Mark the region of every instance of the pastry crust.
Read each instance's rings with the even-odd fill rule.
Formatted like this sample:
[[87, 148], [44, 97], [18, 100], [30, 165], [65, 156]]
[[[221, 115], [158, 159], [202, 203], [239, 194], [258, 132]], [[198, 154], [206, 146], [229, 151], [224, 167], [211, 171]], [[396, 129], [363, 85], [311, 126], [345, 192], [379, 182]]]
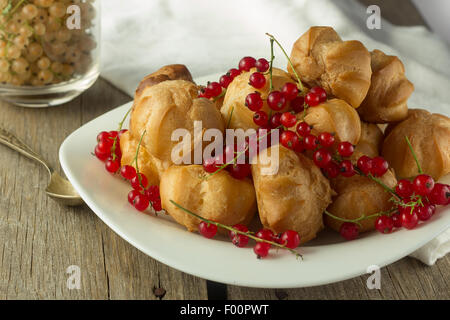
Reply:
[[[364, 215], [368, 216], [383, 211], [387, 211], [392, 208], [393, 203], [389, 201], [391, 195], [382, 188], [379, 184], [364, 176], [355, 175], [349, 178], [341, 176], [331, 180], [331, 187], [337, 192], [337, 196], [333, 197], [333, 202], [326, 210], [338, 217], [346, 219], [356, 219]], [[394, 188], [397, 182], [393, 172], [389, 170], [380, 178], [388, 187]], [[326, 225], [339, 232], [342, 222], [324, 214], [324, 221]], [[360, 232], [366, 232], [374, 229], [375, 218], [361, 220]]]
[[[357, 41], [343, 41], [332, 27], [312, 27], [305, 33], [294, 43], [290, 58], [294, 68], [301, 79], [311, 87], [317, 85], [322, 87], [326, 90], [328, 94], [344, 100], [350, 104], [353, 108], [358, 108], [365, 97], [369, 89], [371, 77], [370, 54], [361, 42]], [[288, 69], [289, 73], [293, 74], [292, 68], [288, 64]]]
[[378, 156], [379, 156], [384, 137], [383, 133], [379, 127], [376, 124], [372, 124], [361, 121], [361, 136], [358, 143], [355, 148], [353, 155], [351, 157], [352, 160], [357, 161], [361, 156], [365, 155], [372, 158]]
[[[252, 73], [256, 71], [255, 67], [248, 72], [244, 72], [237, 76], [228, 86], [221, 109], [222, 116], [226, 124], [229, 124], [228, 128], [234, 129], [241, 128], [245, 130], [250, 128], [257, 129], [258, 127], [253, 121], [253, 116], [254, 112], [249, 109], [245, 104], [245, 100], [248, 94], [259, 91], [264, 102], [262, 110], [269, 114], [270, 110], [267, 104], [266, 100], [269, 93], [269, 74], [266, 75], [266, 85], [260, 89], [256, 89], [249, 84], [249, 78]], [[273, 68], [272, 78], [274, 90], [280, 90], [286, 82], [296, 83], [292, 79], [289, 74], [280, 69]], [[289, 103], [287, 103], [285, 107], [279, 112], [284, 112], [289, 110]]]
[[173, 147], [179, 143], [179, 141], [171, 141], [173, 131], [182, 128], [188, 130], [191, 136], [191, 151], [194, 147], [194, 121], [201, 121], [203, 132], [207, 129], [214, 128], [222, 132], [224, 131], [224, 126], [221, 114], [212, 102], [204, 98], [197, 98], [197, 86], [191, 82], [183, 80], [168, 80], [144, 89], [140, 96], [136, 97], [130, 120], [130, 130], [134, 139], [139, 139], [145, 129], [146, 131], [142, 143], [150, 154], [164, 162], [172, 162], [171, 155]]
[[256, 192], [259, 215], [263, 225], [277, 233], [283, 232], [289, 229], [298, 231], [302, 244], [316, 237], [317, 233], [323, 228], [323, 220], [322, 215], [324, 210], [331, 202], [332, 190], [328, 181], [310, 159], [303, 155], [297, 153], [282, 146], [277, 145], [260, 152], [260, 157], [270, 155], [276, 147], [279, 153], [279, 168], [276, 174], [263, 175], [263, 169], [271, 166], [258, 163], [252, 165], [252, 173]]
[[183, 207], [203, 217], [226, 225], [243, 224], [248, 225], [256, 212], [256, 200], [254, 187], [250, 179], [238, 180], [231, 177], [229, 173], [224, 170], [217, 173], [204, 180], [206, 174], [201, 165], [190, 165], [188, 166], [173, 166], [164, 172], [161, 178], [160, 192], [161, 196], [162, 206], [167, 212], [171, 216], [180, 224], [185, 226], [190, 231], [196, 231], [201, 221], [173, 205], [170, 201], [171, 199]]
[[389, 163], [393, 167], [398, 178], [412, 178], [418, 174], [417, 166], [404, 137], [408, 137], [424, 173], [431, 175], [436, 180], [450, 172], [450, 118], [439, 114], [432, 114], [426, 110], [418, 109], [410, 109], [408, 113], [408, 117], [403, 121], [395, 125], [390, 125], [386, 130], [387, 134], [382, 146], [382, 155]]
[[386, 123], [403, 120], [407, 117], [408, 113], [407, 101], [414, 90], [414, 86], [406, 77], [403, 63], [395, 56], [390, 56], [385, 54], [379, 50], [375, 50], [371, 52], [371, 65], [372, 69], [371, 84], [368, 92], [358, 111], [362, 119], [368, 122], [377, 123]]
[[153, 73], [145, 76], [138, 86], [135, 95], [140, 96], [146, 87], [150, 87], [164, 81], [171, 80], [184, 80], [188, 81], [193, 82], [192, 76], [186, 66], [181, 64], [174, 64], [168, 65], [162, 67], [158, 70]]
[[[139, 152], [137, 160], [140, 173], [145, 175], [150, 185], [159, 185], [160, 179], [161, 174], [170, 166], [171, 162], [164, 162], [151, 155], [142, 144], [139, 149]], [[138, 140], [132, 138], [130, 132], [128, 131], [121, 135], [120, 141], [120, 145], [122, 153], [121, 166], [128, 165], [135, 167], [134, 159], [136, 152], [138, 144]]]
[[337, 99], [332, 99], [315, 107], [311, 107], [307, 109], [306, 115], [304, 120], [313, 127], [312, 133], [317, 134], [321, 132], [326, 132], [335, 133], [335, 137], [337, 141], [348, 141], [355, 145], [358, 143], [361, 135], [361, 122], [358, 114], [355, 109], [343, 100]]

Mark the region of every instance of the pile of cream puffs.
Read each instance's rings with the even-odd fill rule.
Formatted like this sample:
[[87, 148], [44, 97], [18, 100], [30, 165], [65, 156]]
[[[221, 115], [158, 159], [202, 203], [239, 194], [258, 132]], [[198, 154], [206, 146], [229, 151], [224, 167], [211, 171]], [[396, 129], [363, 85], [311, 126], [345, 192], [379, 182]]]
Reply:
[[[244, 57], [237, 68], [230, 69], [219, 81], [202, 86], [195, 84], [188, 69], [182, 65], [166, 66], [144, 78], [138, 86], [131, 111], [129, 131], [122, 129], [122, 122], [118, 131], [100, 133], [95, 153], [111, 173], [120, 173], [134, 187], [128, 196], [129, 203], [142, 212], [153, 206], [153, 211], [166, 213], [190, 231], [197, 231], [209, 238], [222, 229], [228, 231], [234, 244], [240, 247], [245, 246], [250, 238], [256, 240], [255, 253], [260, 257], [266, 256], [271, 246], [293, 248], [315, 238], [325, 225], [339, 232], [348, 240], [356, 238], [359, 233], [376, 229], [385, 234], [402, 227], [411, 229], [434, 214], [437, 205], [447, 205], [450, 200], [450, 187], [435, 181], [450, 172], [450, 118], [420, 109], [408, 109], [407, 102], [415, 87], [406, 77], [403, 64], [397, 57], [388, 55], [379, 50], [369, 51], [357, 40], [343, 41], [332, 27], [312, 27], [293, 44], [286, 71], [273, 67], [273, 53], [269, 60]], [[174, 164], [171, 155], [177, 142], [170, 139], [174, 130], [184, 128], [194, 136], [194, 121], [201, 121], [204, 129], [256, 129], [256, 141], [277, 130], [280, 135], [279, 141], [258, 150], [257, 157], [277, 152], [279, 169], [273, 174], [264, 174], [270, 163], [236, 164], [236, 159], [247, 154], [248, 146], [224, 145], [223, 155], [231, 152], [235, 158], [229, 163], [219, 156], [204, 160], [203, 164], [184, 165]], [[246, 228], [257, 218], [263, 229], [255, 235]], [[271, 46], [280, 45], [274, 37], [269, 35]]]

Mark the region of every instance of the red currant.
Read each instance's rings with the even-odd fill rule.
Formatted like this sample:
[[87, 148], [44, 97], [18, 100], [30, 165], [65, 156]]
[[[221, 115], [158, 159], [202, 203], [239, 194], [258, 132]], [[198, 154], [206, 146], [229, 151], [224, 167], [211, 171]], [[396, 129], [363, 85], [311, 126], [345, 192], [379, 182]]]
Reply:
[[419, 195], [424, 196], [430, 194], [434, 187], [434, 181], [432, 177], [428, 175], [424, 174], [420, 174], [414, 179], [413, 184], [413, 188], [415, 193]]
[[209, 158], [204, 160], [203, 165], [204, 170], [209, 173], [213, 173], [217, 171], [220, 167], [220, 165], [216, 163], [216, 159], [213, 157], [214, 158]]
[[375, 220], [375, 227], [379, 232], [384, 234], [391, 233], [392, 231], [394, 226], [394, 222], [392, 218], [384, 215], [380, 216]]
[[103, 162], [107, 160], [110, 155], [110, 153], [109, 152], [105, 153], [100, 151], [98, 148], [98, 147], [97, 145], [94, 151], [96, 156], [99, 160], [103, 161]]
[[125, 179], [130, 180], [136, 176], [136, 170], [134, 167], [127, 165], [123, 166], [122, 165], [120, 172], [121, 170], [121, 174]]
[[304, 137], [304, 143], [305, 149], [309, 150], [313, 150], [317, 148], [319, 144], [319, 141], [317, 137], [311, 134], [309, 134]]
[[212, 92], [207, 88], [201, 88], [199, 93], [198, 96], [200, 98], [204, 98], [208, 99], [212, 98]]
[[277, 112], [273, 114], [272, 115], [269, 121], [270, 128], [274, 129], [279, 127], [280, 125], [281, 127], [281, 117], [282, 113], [278, 112]]
[[294, 249], [298, 247], [300, 243], [300, 237], [298, 233], [298, 232], [291, 230], [286, 230], [281, 236], [279, 240], [279, 243], [286, 246], [287, 248]]
[[206, 221], [202, 221], [199, 225], [199, 233], [203, 236], [209, 239], [214, 237], [216, 235], [217, 231], [217, 227], [215, 224], [204, 222]]
[[262, 58], [261, 58], [256, 61], [255, 66], [259, 72], [265, 72], [269, 69], [270, 65], [268, 61], [266, 59]]
[[364, 155], [360, 157], [357, 162], [357, 166], [361, 171], [363, 174], [367, 175], [371, 172], [372, 168], [372, 159], [369, 157]]
[[317, 95], [311, 92], [309, 92], [305, 97], [305, 103], [311, 107], [317, 106], [320, 102], [320, 97]]
[[156, 199], [158, 200], [152, 201], [152, 205], [153, 209], [157, 212], [161, 211], [162, 209], [161, 199]]
[[283, 131], [280, 136], [280, 143], [285, 147], [291, 149], [293, 148], [295, 141], [296, 134], [294, 132], [287, 130], [289, 131]]
[[140, 196], [140, 192], [136, 190], [132, 189], [134, 190], [131, 190], [128, 194], [128, 202], [133, 205], [134, 200], [139, 194]]
[[269, 229], [262, 229], [258, 231], [255, 236], [261, 239], [269, 241], [274, 241], [275, 239], [275, 234]]
[[305, 149], [304, 142], [301, 140], [299, 138], [296, 134], [295, 137], [293, 139], [293, 148], [292, 148], [295, 152], [302, 153]]
[[264, 258], [268, 255], [269, 251], [271, 245], [267, 243], [263, 242], [257, 242], [254, 248], [254, 252], [257, 256], [258, 259], [263, 258]]
[[286, 112], [282, 114], [280, 120], [282, 125], [286, 127], [287, 128], [293, 127], [296, 124], [297, 120], [296, 116], [293, 114], [289, 112]]
[[119, 170], [120, 166], [120, 161], [117, 159], [113, 160], [112, 157], [110, 157], [106, 160], [105, 165], [105, 167], [107, 171], [111, 173], [115, 173]]
[[402, 226], [402, 222], [401, 215], [398, 213], [396, 213], [391, 216], [393, 223], [394, 227], [397, 228], [401, 228]]
[[[148, 181], [145, 175], [141, 173], [140, 173], [131, 179], [131, 186], [136, 190], [142, 190], [142, 186], [145, 189], [147, 187], [148, 183]], [[140, 176], [140, 180], [139, 182], [139, 178]]]
[[263, 101], [260, 94], [261, 93], [255, 92], [253, 93], [248, 94], [245, 100], [245, 104], [250, 110], [255, 112], [261, 110], [263, 106]]
[[268, 95], [267, 99], [267, 103], [270, 108], [275, 111], [279, 111], [283, 109], [286, 103], [286, 99], [283, 94], [279, 91], [273, 91]]
[[227, 167], [227, 169], [232, 177], [236, 179], [240, 180], [244, 179], [250, 175], [251, 171], [251, 165], [247, 163], [242, 163], [244, 164], [233, 164]]
[[418, 206], [415, 211], [416, 211], [418, 218], [421, 221], [426, 221], [431, 218], [435, 211], [435, 206], [433, 205], [428, 204], [424, 204], [424, 206]]
[[290, 102], [290, 106], [294, 112], [299, 113], [304, 111], [304, 97], [300, 96], [298, 96], [291, 101]]
[[233, 79], [239, 75], [240, 75], [241, 71], [235, 68], [230, 69], [227, 73], [227, 75], [228, 75]]
[[304, 122], [299, 122], [297, 125], [296, 130], [299, 135], [304, 137], [311, 133], [311, 126], [307, 123], [303, 121]]
[[264, 87], [266, 83], [266, 80], [263, 74], [258, 72], [255, 72], [250, 75], [249, 82], [250, 85], [257, 89], [260, 89]]
[[100, 132], [97, 136], [97, 142], [103, 141], [107, 141], [111, 140], [109, 138], [110, 136], [108, 132], [104, 131]]
[[226, 75], [221, 76], [219, 80], [220, 85], [224, 88], [228, 88], [229, 84], [233, 81], [233, 79], [230, 75], [226, 74]]
[[318, 166], [320, 168], [324, 168], [328, 166], [332, 159], [331, 153], [327, 150], [325, 149], [319, 149], [315, 151], [313, 155], [313, 160], [317, 167]]
[[148, 197], [142, 194], [139, 194], [134, 198], [133, 203], [134, 207], [139, 211], [143, 211], [147, 209], [150, 203]]
[[319, 103], [322, 103], [326, 101], [327, 99], [327, 94], [325, 90], [321, 87], [316, 86], [316, 87], [311, 88], [310, 92], [318, 96], [319, 98]]
[[285, 83], [281, 90], [281, 91], [284, 95], [287, 101], [291, 101], [295, 99], [297, 96], [299, 92], [299, 91], [296, 84], [290, 82], [286, 82], [288, 83]]
[[378, 156], [374, 158], [373, 158], [371, 162], [372, 166], [370, 173], [375, 177], [380, 177], [384, 175], [387, 171], [389, 166], [387, 161], [383, 158]]
[[215, 97], [221, 94], [222, 92], [222, 86], [217, 82], [209, 82], [207, 86], [207, 91], [208, 89], [212, 97]]
[[345, 222], [341, 225], [340, 229], [340, 233], [343, 238], [347, 240], [353, 240], [357, 238], [359, 234], [359, 226], [354, 223], [349, 222]]
[[402, 198], [409, 198], [413, 193], [414, 192], [412, 183], [408, 180], [404, 179], [400, 180], [399, 180], [397, 185], [395, 189], [396, 193]]
[[267, 113], [261, 110], [256, 112], [253, 115], [253, 120], [255, 124], [262, 127], [262, 126], [266, 126], [268, 123], [268, 117]]
[[151, 185], [153, 186], [149, 186], [149, 187], [145, 192], [146, 196], [148, 197], [151, 202], [158, 201], [156, 200], [160, 199], [160, 191], [158, 186], [156, 185]]
[[324, 171], [326, 175], [329, 179], [335, 178], [339, 175], [340, 171], [339, 165], [334, 161], [331, 161], [324, 169]]
[[355, 171], [352, 162], [349, 160], [345, 160], [341, 162], [339, 167], [340, 169], [340, 174], [345, 177], [350, 177], [354, 175], [355, 175], [356, 172]]
[[349, 157], [353, 154], [354, 150], [354, 146], [349, 142], [345, 141], [344, 142], [340, 142], [338, 145], [338, 153], [343, 157]]
[[112, 130], [114, 131], [109, 131], [110, 140], [113, 141], [114, 138], [118, 137], [118, 131]]
[[406, 228], [407, 229], [413, 229], [417, 226], [418, 222], [418, 217], [415, 209], [414, 211], [413, 209], [412, 214], [409, 207], [407, 207], [400, 211], [402, 212], [400, 213], [402, 222], [402, 226]]
[[334, 135], [328, 132], [323, 132], [318, 135], [319, 143], [324, 147], [330, 147], [334, 144], [335, 140]]
[[438, 205], [445, 205], [449, 204], [450, 198], [450, 186], [445, 184], [437, 183], [436, 183], [433, 188], [430, 194], [428, 196], [429, 201], [430, 200], [431, 204]]
[[239, 70], [242, 71], [248, 71], [252, 68], [255, 67], [256, 62], [255, 58], [247, 56], [243, 58], [242, 58], [239, 63]]
[[[229, 231], [229, 236], [233, 244], [238, 247], [244, 247], [248, 244], [249, 240], [249, 237], [245, 235], [238, 233], [234, 231]], [[232, 227], [235, 229], [242, 232], [248, 232], [248, 228], [244, 225], [240, 224], [237, 224]]]
[[97, 147], [100, 153], [106, 153], [110, 154], [112, 145], [113, 145], [113, 142], [109, 140], [102, 140], [98, 142]]

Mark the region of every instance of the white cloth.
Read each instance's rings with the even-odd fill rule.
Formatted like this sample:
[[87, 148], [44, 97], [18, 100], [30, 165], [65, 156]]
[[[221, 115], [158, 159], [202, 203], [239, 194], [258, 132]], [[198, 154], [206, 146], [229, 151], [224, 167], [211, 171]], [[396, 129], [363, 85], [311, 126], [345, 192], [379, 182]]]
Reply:
[[[366, 26], [367, 8], [351, 0], [334, 1], [330, 0], [244, 0], [126, 0], [103, 0], [102, 23], [102, 76], [132, 96], [141, 78], [167, 64], [182, 63], [188, 66], [194, 77], [198, 77], [221, 72], [237, 66], [238, 61], [242, 56], [268, 57], [270, 45], [265, 32], [273, 34], [285, 47], [289, 54], [293, 42], [312, 25], [328, 25], [334, 27], [343, 39], [356, 39], [362, 41], [370, 51], [377, 48], [387, 53], [399, 56], [405, 65], [407, 76], [415, 85], [415, 91], [409, 101], [409, 107], [425, 107], [433, 111], [449, 115], [450, 105], [450, 53], [448, 45], [423, 27], [396, 27], [383, 19], [380, 30], [369, 30]], [[416, 252], [414, 256], [428, 264], [433, 264], [436, 259], [449, 251], [450, 232], [446, 232]], [[275, 54], [275, 66], [286, 67], [286, 60], [278, 49]]]

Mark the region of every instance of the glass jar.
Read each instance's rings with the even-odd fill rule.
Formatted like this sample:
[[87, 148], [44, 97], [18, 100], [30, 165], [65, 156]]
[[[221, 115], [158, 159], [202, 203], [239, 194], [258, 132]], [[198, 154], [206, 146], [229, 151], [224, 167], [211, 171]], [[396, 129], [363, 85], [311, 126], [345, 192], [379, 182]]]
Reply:
[[29, 107], [42, 107], [58, 105], [72, 100], [93, 84], [98, 77], [99, 73], [100, 38], [100, 0], [0, 0], [0, 98], [17, 105]]

